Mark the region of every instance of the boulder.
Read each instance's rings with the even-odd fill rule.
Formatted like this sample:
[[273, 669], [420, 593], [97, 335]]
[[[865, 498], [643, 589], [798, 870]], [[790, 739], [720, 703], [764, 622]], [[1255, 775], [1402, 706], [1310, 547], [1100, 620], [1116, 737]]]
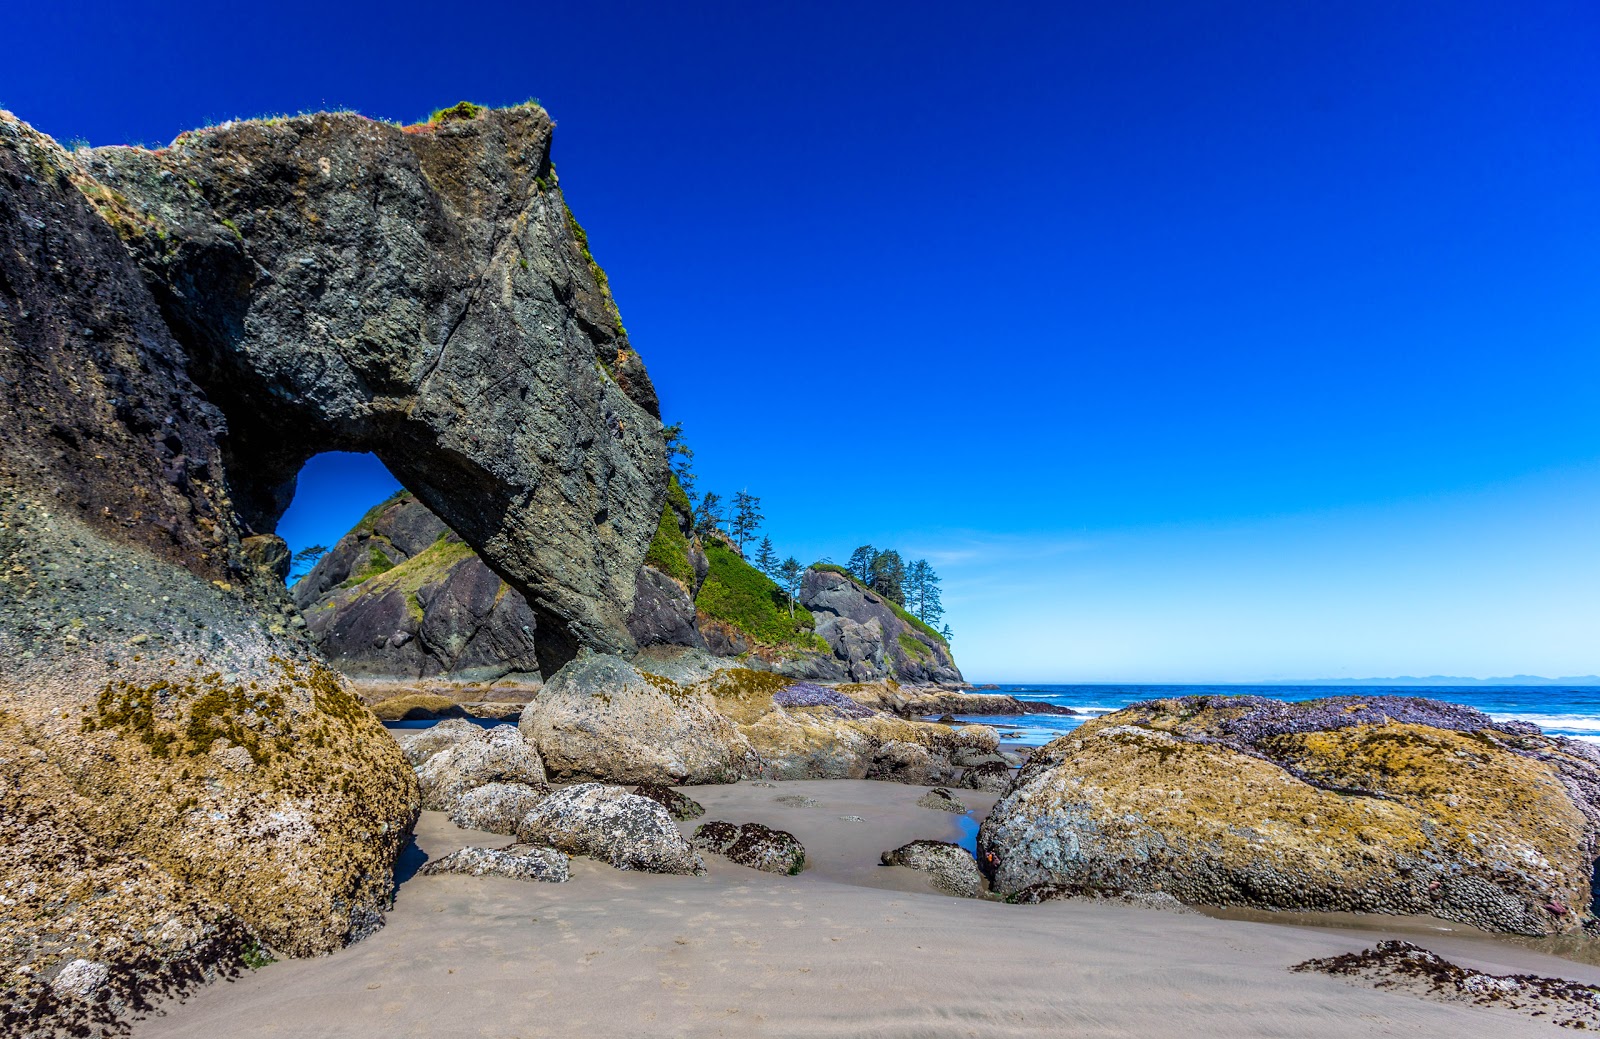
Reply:
[[692, 840], [694, 846], [723, 856], [738, 864], [766, 872], [787, 875], [798, 875], [805, 867], [805, 852], [803, 846], [792, 834], [757, 823], [734, 824], [718, 821], [708, 821], [695, 829]]
[[1000, 739], [998, 732], [990, 726], [978, 724], [958, 726], [953, 733], [956, 750], [952, 756], [959, 763], [965, 763], [963, 759], [971, 755], [993, 755], [999, 750]]
[[413, 766], [418, 766], [436, 754], [463, 741], [477, 739], [483, 731], [482, 727], [464, 718], [449, 718], [427, 728], [413, 731], [398, 730], [393, 733], [407, 761]]
[[965, 814], [967, 807], [948, 790], [943, 788], [936, 788], [919, 798], [916, 803], [920, 807], [960, 814]]
[[639, 671], [618, 657], [584, 653], [551, 678], [525, 707], [518, 727], [540, 751], [551, 774], [563, 780], [594, 779], [611, 782], [672, 784], [726, 782], [738, 778], [749, 747], [745, 739], [703, 692]]
[[453, 810], [459, 797], [469, 791], [493, 783], [515, 783], [537, 788], [545, 785], [546, 775], [538, 753], [517, 730], [508, 726], [479, 729], [473, 737], [453, 743], [426, 759], [417, 769], [423, 808], [447, 812]]
[[568, 857], [557, 849], [523, 844], [514, 844], [502, 849], [471, 847], [463, 848], [425, 864], [420, 872], [428, 875], [457, 874], [477, 877], [498, 876], [522, 880], [562, 883], [570, 879]]
[[572, 854], [582, 854], [607, 862], [618, 869], [660, 873], [698, 875], [704, 872], [704, 865], [680, 832], [666, 808], [651, 799], [629, 794], [623, 788], [595, 783], [582, 783], [556, 791], [531, 810], [518, 827], [517, 836], [521, 842], [550, 845]]
[[883, 865], [901, 866], [929, 873], [931, 882], [935, 888], [946, 893], [963, 897], [976, 897], [983, 892], [984, 880], [971, 853], [956, 844], [930, 840], [916, 840], [891, 851], [883, 852], [881, 859]]
[[705, 810], [702, 805], [680, 792], [669, 787], [658, 784], [641, 784], [632, 791], [634, 795], [648, 798], [664, 806], [674, 819], [682, 821], [693, 819], [703, 815]]
[[1590, 875], [1600, 833], [1600, 753], [1584, 743], [1543, 735], [1534, 725], [1496, 721], [1470, 708], [1407, 697], [1353, 696], [1289, 704], [1257, 697], [1194, 697], [1146, 702], [1091, 721], [1036, 752], [980, 829], [980, 846], [997, 890], [1006, 895], [1043, 882], [1136, 892], [1165, 891], [1187, 903], [1301, 910], [1428, 914], [1492, 930], [1536, 935], [1580, 930], [1591, 906]]
[[961, 788], [1000, 793], [1005, 791], [1010, 785], [1014, 775], [1010, 766], [1002, 760], [983, 762], [965, 770], [956, 784]]
[[518, 783], [492, 782], [467, 791], [456, 798], [450, 812], [450, 821], [462, 828], [507, 835], [515, 834], [519, 825], [529, 812], [549, 795], [548, 787]]
[[920, 744], [899, 740], [892, 740], [878, 747], [868, 768], [866, 778], [918, 785], [926, 785], [943, 779], [947, 769], [935, 766], [930, 752]]

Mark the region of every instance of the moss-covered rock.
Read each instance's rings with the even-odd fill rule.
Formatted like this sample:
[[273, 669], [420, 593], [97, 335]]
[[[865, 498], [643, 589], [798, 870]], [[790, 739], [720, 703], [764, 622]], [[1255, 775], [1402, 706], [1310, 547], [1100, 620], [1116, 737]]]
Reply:
[[1600, 830], [1600, 755], [1586, 745], [1542, 734], [1524, 723], [1498, 723], [1467, 708], [1397, 697], [1348, 697], [1290, 705], [1254, 697], [1192, 697], [1143, 703], [1090, 722], [1036, 752], [982, 827], [980, 841], [1001, 893], [1047, 883], [1170, 893], [1185, 902], [1287, 909], [1430, 914], [1498, 931], [1538, 934], [1579, 930], [1590, 915], [1590, 871]]

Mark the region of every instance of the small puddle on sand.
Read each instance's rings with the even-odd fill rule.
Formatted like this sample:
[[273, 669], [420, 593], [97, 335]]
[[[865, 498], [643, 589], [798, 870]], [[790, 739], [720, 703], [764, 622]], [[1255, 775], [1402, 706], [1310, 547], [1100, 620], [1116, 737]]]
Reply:
[[959, 830], [959, 836], [953, 841], [977, 857], [977, 839], [980, 824], [978, 820], [969, 815], [961, 815], [954, 820]]

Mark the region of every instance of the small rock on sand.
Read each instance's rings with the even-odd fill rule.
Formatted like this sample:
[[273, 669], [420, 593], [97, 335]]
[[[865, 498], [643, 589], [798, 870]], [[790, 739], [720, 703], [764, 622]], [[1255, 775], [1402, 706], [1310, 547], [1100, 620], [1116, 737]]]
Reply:
[[805, 851], [798, 839], [788, 832], [770, 828], [758, 823], [735, 824], [711, 820], [695, 829], [692, 842], [696, 847], [720, 854], [741, 865], [771, 873], [797, 875], [804, 869]]
[[428, 863], [420, 870], [424, 874], [459, 874], [473, 876], [500, 876], [514, 879], [560, 883], [569, 880], [568, 857], [557, 849], [523, 844], [515, 844], [503, 849], [467, 847]]
[[933, 886], [946, 893], [964, 897], [975, 897], [983, 891], [983, 878], [972, 855], [960, 846], [946, 842], [927, 840], [917, 840], [891, 851], [883, 852], [881, 860], [884, 865], [898, 865], [929, 873]]
[[967, 810], [966, 806], [952, 795], [950, 791], [944, 788], [936, 788], [917, 800], [916, 805], [926, 808], [964, 814]]

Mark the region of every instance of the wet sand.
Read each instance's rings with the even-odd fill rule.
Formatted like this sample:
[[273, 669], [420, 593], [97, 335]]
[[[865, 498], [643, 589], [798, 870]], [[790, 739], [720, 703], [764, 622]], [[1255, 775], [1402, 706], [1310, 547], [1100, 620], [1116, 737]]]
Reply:
[[[1304, 959], [1357, 950], [1391, 934], [1384, 927], [1311, 927], [1075, 901], [1023, 907], [944, 896], [913, 870], [877, 865], [879, 853], [915, 838], [958, 840], [975, 822], [914, 805], [926, 788], [862, 780], [683, 788], [707, 807], [706, 819], [761, 822], [793, 832], [808, 849], [808, 869], [798, 877], [771, 876], [707, 855], [708, 876], [693, 878], [630, 873], [574, 858], [571, 882], [559, 885], [454, 876], [406, 876], [384, 930], [328, 958], [275, 963], [231, 983], [220, 983], [134, 1027], [134, 1039], [489, 1037], [779, 1036], [783, 1037], [1058, 1036], [1156, 1037], [1555, 1036], [1565, 1031], [1512, 1011], [1445, 1004], [1286, 970]], [[1529, 972], [1600, 984], [1600, 969], [1459, 928], [1428, 932], [1436, 922], [1396, 921], [1396, 932], [1464, 965], [1498, 973]], [[440, 813], [425, 813], [416, 833], [419, 850], [434, 858], [467, 844], [505, 845], [510, 838], [459, 830]], [[980, 819], [996, 795], [956, 791]], [[776, 799], [814, 797], [816, 807], [790, 807]]]

